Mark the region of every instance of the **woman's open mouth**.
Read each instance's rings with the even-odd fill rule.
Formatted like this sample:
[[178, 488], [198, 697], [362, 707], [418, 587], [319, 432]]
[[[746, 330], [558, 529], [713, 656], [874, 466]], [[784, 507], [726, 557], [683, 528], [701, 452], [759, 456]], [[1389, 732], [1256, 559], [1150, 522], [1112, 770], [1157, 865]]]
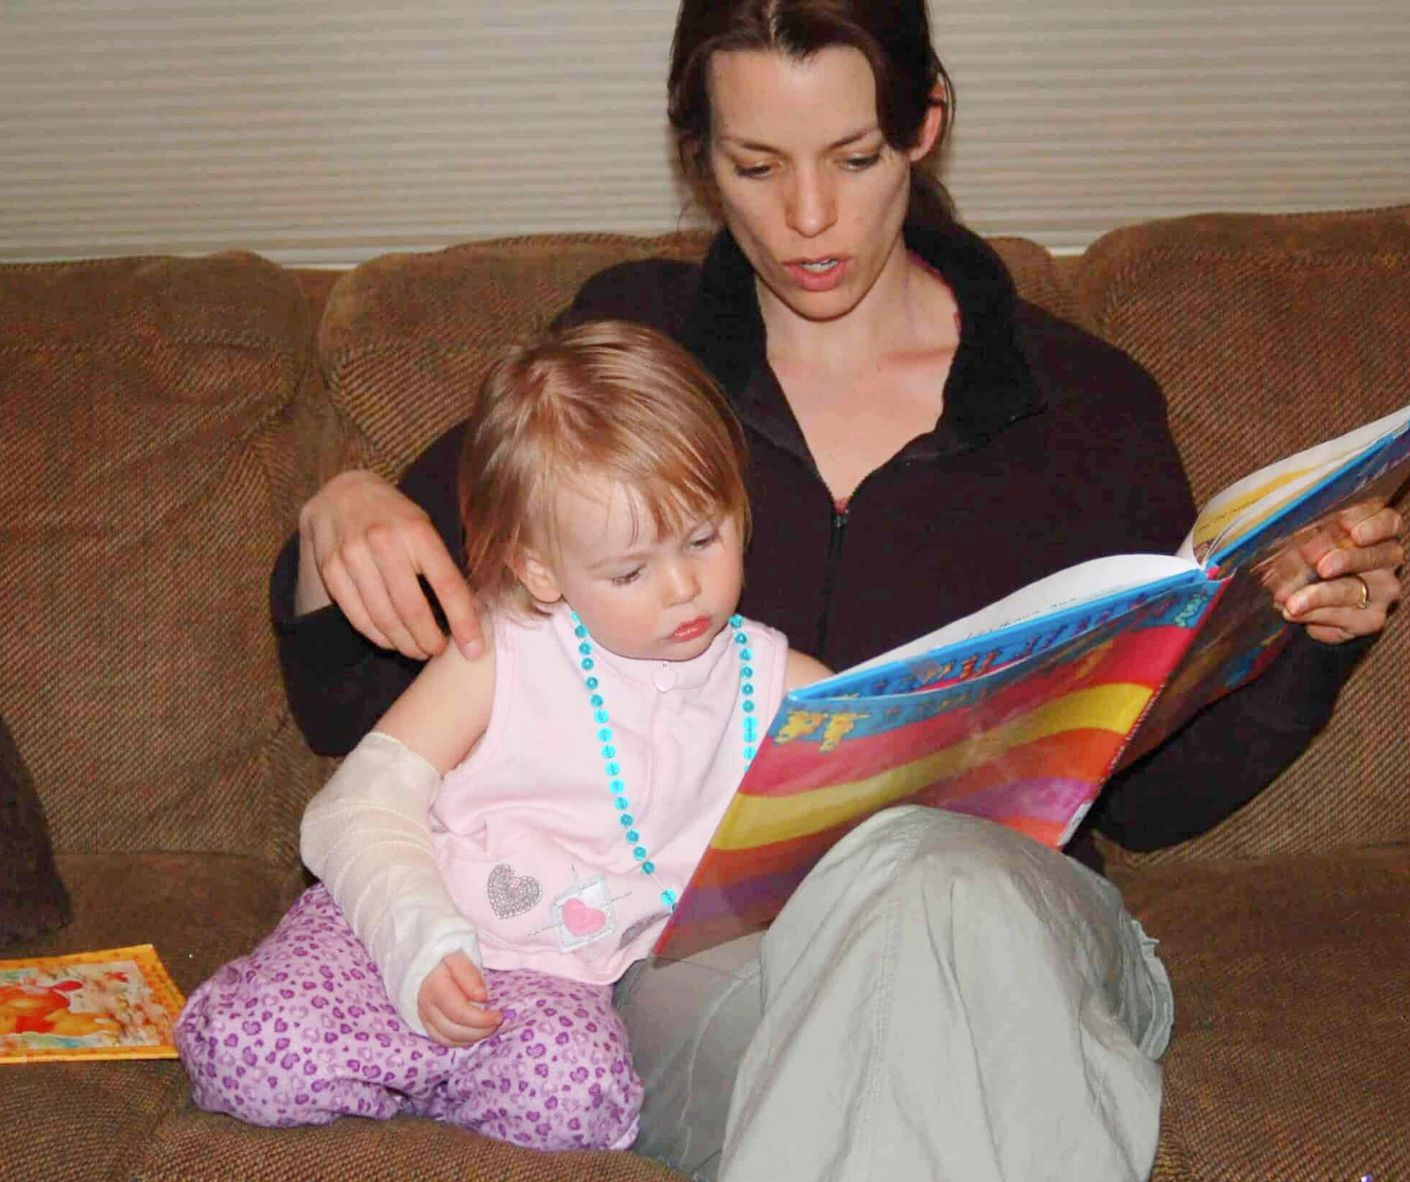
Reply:
[[837, 286], [845, 275], [851, 260], [844, 256], [821, 256], [816, 258], [794, 259], [784, 264], [785, 268], [793, 278], [795, 283], [805, 291], [814, 292], [828, 291]]

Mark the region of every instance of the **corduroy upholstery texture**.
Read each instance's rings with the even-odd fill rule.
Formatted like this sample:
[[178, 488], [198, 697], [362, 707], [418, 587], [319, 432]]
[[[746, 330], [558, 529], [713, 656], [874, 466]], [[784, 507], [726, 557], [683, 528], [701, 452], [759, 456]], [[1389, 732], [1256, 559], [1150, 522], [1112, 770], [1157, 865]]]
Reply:
[[[329, 767], [305, 749], [284, 707], [267, 619], [265, 583], [274, 552], [317, 482], [353, 461], [392, 474], [463, 413], [497, 348], [554, 316], [586, 276], [613, 262], [652, 255], [697, 258], [705, 243], [697, 234], [645, 239], [583, 234], [475, 243], [423, 256], [389, 255], [340, 275], [289, 272], [248, 255], [0, 267], [0, 400], [7, 426], [0, 485], [0, 712], [13, 728], [51, 823], [60, 872], [72, 895], [73, 923], [5, 950], [12, 956], [154, 942], [186, 992], [269, 930], [306, 880], [296, 860], [297, 813]], [[1115, 874], [1169, 963], [1179, 1005], [1156, 1182], [1410, 1175], [1410, 1087], [1398, 1065], [1410, 1048], [1410, 794], [1405, 622], [1399, 619], [1359, 673], [1330, 731], [1268, 793], [1212, 834], [1173, 852], [1119, 860]], [[1410, 358], [1407, 210], [1361, 214], [1177, 219], [1119, 231], [1074, 260], [1017, 239], [995, 242], [1025, 295], [1109, 336], [1151, 367], [1167, 388], [1177, 437], [1201, 496], [1257, 463], [1405, 401]], [[531, 1154], [421, 1120], [342, 1120], [321, 1129], [270, 1132], [193, 1110], [179, 1066], [171, 1062], [0, 1067], [0, 1179], [455, 1179], [459, 1182], [630, 1181], [676, 1177], [634, 1154]]]

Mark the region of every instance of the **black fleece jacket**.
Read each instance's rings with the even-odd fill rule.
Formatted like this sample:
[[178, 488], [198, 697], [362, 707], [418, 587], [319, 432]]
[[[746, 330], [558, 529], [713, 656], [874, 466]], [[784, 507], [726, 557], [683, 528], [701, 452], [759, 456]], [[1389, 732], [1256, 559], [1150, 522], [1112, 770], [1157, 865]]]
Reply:
[[[1194, 519], [1195, 507], [1167, 424], [1163, 397], [1153, 378], [1123, 352], [1018, 297], [1000, 260], [982, 240], [959, 226], [907, 226], [907, 246], [945, 278], [959, 303], [963, 335], [944, 390], [944, 410], [937, 424], [867, 476], [843, 509], [835, 505], [765, 355], [765, 335], [749, 264], [728, 233], [719, 234], [703, 266], [657, 260], [615, 266], [589, 279], [564, 317], [620, 317], [661, 327], [691, 350], [717, 376], [745, 427], [751, 454], [750, 488], [754, 521], [741, 611], [781, 628], [794, 644], [839, 670], [980, 608], [1033, 580], [1086, 559], [1121, 552], [1173, 553]], [[1130, 848], [1156, 849], [1205, 831], [1246, 802], [1298, 754], [1326, 721], [1342, 683], [1367, 645], [1322, 646], [1299, 633], [1265, 676], [1206, 710], [1158, 750], [1111, 781], [1089, 821]], [[296, 720], [316, 750], [334, 755], [350, 750], [415, 675], [419, 663], [376, 649], [332, 607], [293, 619], [298, 539], [290, 539], [272, 573], [271, 602], [287, 689]], [[456, 492], [461, 426], [436, 441], [406, 472], [400, 487], [428, 512], [454, 555], [462, 551]]]

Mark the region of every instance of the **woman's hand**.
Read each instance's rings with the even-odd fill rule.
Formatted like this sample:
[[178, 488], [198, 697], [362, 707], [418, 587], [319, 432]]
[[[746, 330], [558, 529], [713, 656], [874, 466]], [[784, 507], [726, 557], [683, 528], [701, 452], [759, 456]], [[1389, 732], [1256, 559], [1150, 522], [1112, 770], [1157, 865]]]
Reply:
[[475, 597], [426, 513], [396, 488], [372, 472], [354, 469], [332, 478], [303, 506], [299, 518], [300, 549], [295, 611], [300, 615], [335, 602], [355, 628], [379, 646], [422, 660], [442, 651], [446, 642], [417, 576], [425, 578], [443, 609], [456, 643], [469, 659], [484, 651]]
[[488, 994], [482, 975], [464, 952], [456, 951], [447, 955], [426, 978], [418, 992], [418, 1012], [431, 1040], [446, 1046], [470, 1045], [492, 1035], [502, 1023], [503, 1017], [500, 1012], [487, 1008]]
[[1349, 507], [1339, 513], [1300, 546], [1300, 554], [1321, 580], [1274, 599], [1288, 621], [1305, 625], [1310, 638], [1334, 645], [1380, 631], [1384, 626], [1390, 609], [1403, 595], [1399, 571], [1406, 555], [1400, 538], [1403, 522], [1396, 510], [1377, 502]]

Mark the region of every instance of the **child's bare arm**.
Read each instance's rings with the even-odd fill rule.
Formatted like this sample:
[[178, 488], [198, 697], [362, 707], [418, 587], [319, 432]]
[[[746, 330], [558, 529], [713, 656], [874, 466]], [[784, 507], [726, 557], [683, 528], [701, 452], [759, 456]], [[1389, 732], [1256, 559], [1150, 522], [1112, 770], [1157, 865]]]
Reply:
[[789, 692], [831, 676], [832, 671], [814, 658], [790, 648], [788, 652], [785, 673], [785, 692]]
[[418, 676], [376, 724], [375, 730], [397, 739], [436, 767], [443, 775], [462, 761], [482, 736], [488, 724], [493, 701], [494, 659], [492, 647], [486, 644], [484, 653], [474, 659], [467, 659], [457, 646], [448, 646], [426, 664]]

